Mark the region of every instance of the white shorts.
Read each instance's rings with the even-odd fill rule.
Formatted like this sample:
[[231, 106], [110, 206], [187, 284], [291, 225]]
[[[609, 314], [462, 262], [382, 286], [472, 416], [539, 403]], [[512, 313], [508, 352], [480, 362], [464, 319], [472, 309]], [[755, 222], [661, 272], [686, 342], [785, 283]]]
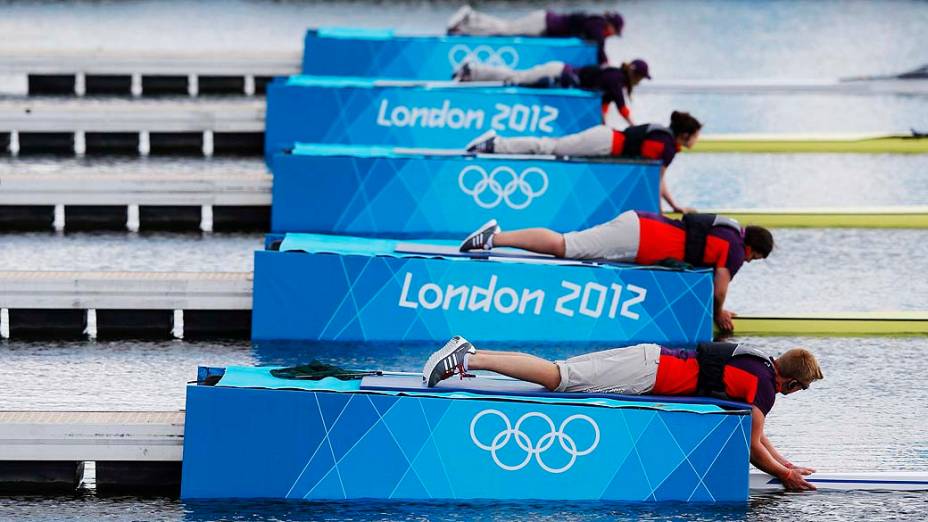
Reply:
[[632, 346], [591, 353], [556, 362], [560, 372], [561, 381], [556, 392], [616, 393], [631, 395], [645, 394], [651, 391], [655, 385], [661, 350], [660, 346], [655, 344], [641, 344]]
[[631, 210], [622, 213], [612, 220], [608, 222], [583, 230], [564, 234], [565, 246], [565, 257], [573, 259], [603, 259], [620, 262], [633, 262], [637, 256], [640, 236], [639, 219], [635, 211]]

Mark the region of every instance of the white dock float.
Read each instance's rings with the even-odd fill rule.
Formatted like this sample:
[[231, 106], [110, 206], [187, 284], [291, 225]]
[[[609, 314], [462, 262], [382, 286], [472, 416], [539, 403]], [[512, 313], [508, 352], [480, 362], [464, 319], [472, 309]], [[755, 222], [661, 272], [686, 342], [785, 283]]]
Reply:
[[80, 100], [69, 101], [63, 100], [9, 99], [0, 101], [0, 132], [137, 132], [141, 131], [158, 132], [264, 132], [265, 104], [263, 100], [244, 100], [230, 101], [208, 100], [191, 101], [173, 100], [158, 101], [136, 100], [96, 100], [92, 102]]
[[0, 416], [0, 461], [161, 461], [182, 462], [184, 424], [184, 411], [88, 412], [62, 411], [1, 411]]
[[26, 52], [0, 52], [0, 74], [71, 74], [76, 73], [106, 75], [150, 74], [155, 75], [186, 75], [191, 74], [225, 76], [278, 76], [298, 74], [300, 69], [301, 55], [300, 51], [288, 52], [260, 52], [236, 51], [188, 53], [152, 52], [124, 52], [95, 50], [79, 51], [37, 51]]
[[216, 205], [241, 206], [271, 206], [272, 176], [264, 170], [243, 170], [231, 172], [175, 172], [165, 171], [127, 172], [120, 174], [100, 174], [88, 173], [86, 168], [75, 168], [71, 167], [50, 172], [29, 172], [5, 174], [0, 179], [0, 205], [166, 205], [189, 206]]
[[0, 272], [0, 338], [65, 338], [69, 339], [98, 338], [181, 338], [228, 337], [250, 338], [252, 294], [252, 273], [99, 272]]
[[180, 488], [185, 414], [181, 411], [93, 412], [65, 411], [0, 411], [0, 492], [13, 493], [69, 492], [80, 486], [84, 478], [85, 462], [96, 463], [96, 488], [98, 492], [178, 494]]
[[30, 309], [83, 310], [97, 309], [120, 310], [252, 310], [252, 272], [72, 272], [4, 271], [0, 273], [0, 309]]
[[25, 152], [55, 152], [80, 155], [111, 152], [147, 154], [182, 152], [211, 156], [215, 153], [244, 153], [258, 155], [263, 151], [265, 104], [263, 100], [243, 99], [234, 101], [174, 99], [157, 101], [124, 99], [90, 100], [59, 100], [20, 98], [0, 100], [0, 147], [15, 156]]
[[[94, 94], [96, 84], [102, 83], [102, 89], [107, 93], [121, 90], [134, 96], [149, 94], [152, 86], [145, 87], [146, 80], [153, 78], [180, 78], [187, 94], [195, 96], [203, 92], [213, 92], [209, 82], [217, 79], [226, 81], [226, 85], [220, 87], [222, 92], [252, 95], [261, 92], [261, 84], [276, 76], [288, 76], [300, 72], [301, 55], [299, 51], [262, 53], [232, 51], [205, 53], [127, 52], [91, 50], [67, 52], [39, 50], [27, 53], [13, 51], [0, 53], [0, 74], [20, 76], [24, 79], [21, 88], [15, 90], [16, 94], [40, 94], [49, 92], [48, 85], [32, 84], [41, 77], [52, 78], [51, 93], [77, 95]], [[229, 84], [228, 79], [238, 80]]]

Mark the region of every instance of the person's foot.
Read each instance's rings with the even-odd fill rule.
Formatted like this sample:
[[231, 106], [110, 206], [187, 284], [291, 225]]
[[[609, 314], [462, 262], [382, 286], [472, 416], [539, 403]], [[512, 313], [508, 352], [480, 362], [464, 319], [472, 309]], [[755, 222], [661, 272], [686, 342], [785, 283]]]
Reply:
[[454, 72], [452, 76], [452, 80], [460, 82], [467, 82], [471, 80], [471, 67], [470, 62], [465, 62]]
[[463, 377], [467, 375], [464, 366], [464, 357], [468, 354], [476, 353], [474, 346], [465, 339], [459, 336], [454, 336], [440, 349], [431, 355], [424, 366], [422, 377], [428, 387], [433, 387], [439, 382], [459, 373]]
[[459, 247], [459, 252], [469, 252], [475, 250], [491, 250], [493, 247], [491, 240], [494, 234], [501, 232], [501, 228], [495, 219], [491, 219], [464, 240]]
[[485, 132], [467, 144], [465, 151], [471, 153], [481, 153], [492, 154], [495, 150], [495, 140], [497, 136], [495, 130], [492, 129]]
[[465, 22], [473, 11], [470, 5], [465, 4], [465, 5], [459, 8], [449, 19], [447, 27], [447, 34], [456, 34], [459, 30], [460, 26]]

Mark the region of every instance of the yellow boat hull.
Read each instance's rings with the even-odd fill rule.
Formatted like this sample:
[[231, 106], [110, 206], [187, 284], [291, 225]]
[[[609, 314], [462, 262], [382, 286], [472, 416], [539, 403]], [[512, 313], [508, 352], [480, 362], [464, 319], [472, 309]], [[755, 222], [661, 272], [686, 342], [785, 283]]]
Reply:
[[894, 136], [871, 136], [785, 135], [759, 135], [706, 135], [700, 139], [690, 152], [716, 153], [880, 153], [903, 154], [921, 154], [928, 153], [928, 138], [898, 135]]
[[[698, 209], [702, 212], [719, 214], [736, 219], [743, 225], [752, 224], [772, 228], [893, 228], [919, 229], [928, 228], [928, 207], [887, 207], [885, 208], [838, 209]], [[665, 213], [669, 218], [680, 219], [681, 213]]]

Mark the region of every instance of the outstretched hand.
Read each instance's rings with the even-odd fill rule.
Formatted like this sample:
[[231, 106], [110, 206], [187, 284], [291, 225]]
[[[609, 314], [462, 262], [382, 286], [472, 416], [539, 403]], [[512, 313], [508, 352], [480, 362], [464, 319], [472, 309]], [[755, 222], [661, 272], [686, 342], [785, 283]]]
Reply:
[[720, 330], [726, 332], [730, 332], [734, 330], [734, 327], [732, 319], [737, 315], [729, 310], [723, 310], [717, 314], [715, 318], [715, 321]]
[[817, 471], [813, 468], [798, 466], [793, 465], [790, 469], [794, 470], [798, 472], [803, 476], [807, 476], [811, 475]]
[[810, 483], [803, 478], [804, 474], [800, 472], [798, 468], [791, 468], [783, 477], [779, 478], [787, 491], [813, 491], [817, 489], [814, 485]]

